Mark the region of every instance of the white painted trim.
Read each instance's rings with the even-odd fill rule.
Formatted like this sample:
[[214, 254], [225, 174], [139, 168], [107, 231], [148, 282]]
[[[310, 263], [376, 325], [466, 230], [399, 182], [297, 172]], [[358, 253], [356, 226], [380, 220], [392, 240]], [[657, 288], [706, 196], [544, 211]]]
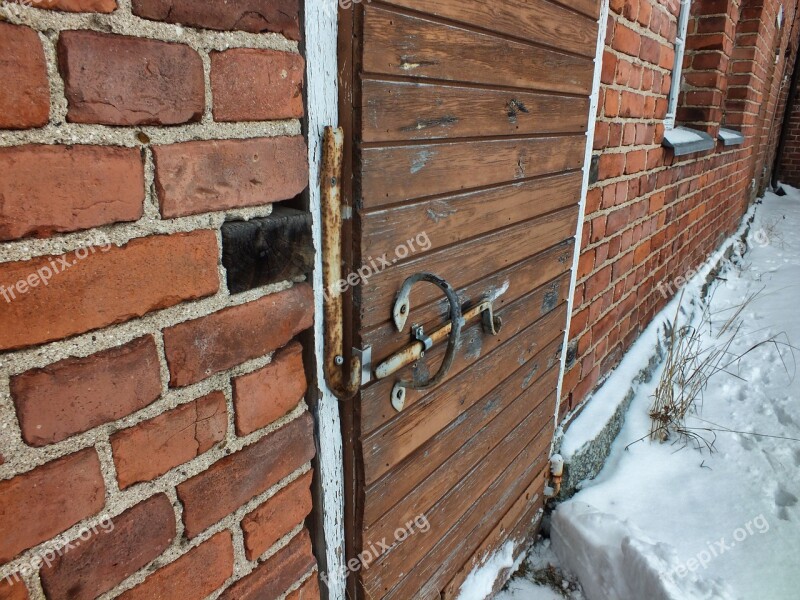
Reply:
[[[602, 0], [601, 12], [599, 19], [592, 91], [590, 101], [582, 184], [571, 276], [569, 295], [567, 301], [567, 318], [566, 322], [558, 383], [554, 423], [557, 432], [559, 426], [558, 418], [563, 388], [564, 377], [566, 372], [567, 346], [569, 342], [569, 334], [574, 306], [574, 295], [577, 284], [577, 272], [581, 249], [582, 238], [589, 182], [589, 174], [593, 152], [594, 137], [601, 83], [601, 75], [609, 10], [609, 0]], [[551, 455], [554, 450], [551, 445]]]
[[325, 384], [323, 370], [324, 358], [322, 262], [321, 253], [321, 212], [319, 178], [323, 127], [338, 124], [337, 45], [337, 0], [305, 0], [306, 80], [308, 107], [309, 204], [313, 219], [313, 237], [315, 249], [315, 266], [313, 278], [315, 307], [314, 338], [314, 351], [316, 363], [316, 377], [320, 391], [320, 398], [315, 415], [319, 434], [319, 474], [323, 496], [323, 524], [326, 549], [328, 599], [333, 600], [345, 600], [344, 493], [343, 448], [338, 401]]
[[690, 11], [691, 0], [680, 0], [681, 7], [678, 19], [677, 28], [677, 33], [674, 48], [674, 60], [671, 79], [671, 86], [668, 101], [668, 110], [665, 119], [665, 129], [670, 130], [674, 128], [676, 124], [676, 119], [682, 80], [682, 69], [688, 34], [688, 26]]

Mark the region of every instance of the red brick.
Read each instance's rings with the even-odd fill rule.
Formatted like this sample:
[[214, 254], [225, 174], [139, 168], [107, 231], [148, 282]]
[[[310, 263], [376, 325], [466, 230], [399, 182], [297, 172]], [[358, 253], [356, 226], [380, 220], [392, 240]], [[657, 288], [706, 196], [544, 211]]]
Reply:
[[300, 54], [280, 51], [240, 48], [211, 53], [211, 83], [213, 94], [213, 112], [215, 121], [261, 121], [265, 120], [299, 118], [304, 114], [302, 90], [304, 71], [304, 61]]
[[28, 236], [47, 237], [55, 233], [76, 231], [113, 223], [138, 220], [142, 216], [145, 193], [144, 168], [140, 151], [136, 149], [101, 146], [71, 146], [27, 145], [0, 149], [0, 171], [5, 175], [0, 181], [0, 195], [4, 200], [0, 205], [0, 240], [12, 240]]
[[646, 166], [646, 150], [640, 150], [636, 151], [630, 152], [626, 155], [626, 159], [625, 174], [634, 174], [643, 171]]
[[320, 591], [318, 578], [317, 574], [314, 573], [296, 590], [287, 596], [285, 600], [320, 600]]
[[312, 500], [310, 490], [312, 473], [308, 472], [272, 497], [266, 502], [244, 517], [241, 524], [244, 535], [245, 550], [248, 560], [255, 560], [298, 525], [309, 515], [312, 509]]
[[169, 218], [242, 207], [261, 205], [292, 198], [304, 190], [308, 182], [308, 172], [306, 146], [302, 136], [291, 137], [261, 138], [239, 140], [198, 141], [155, 147], [156, 185], [163, 217]]
[[615, 29], [614, 38], [612, 46], [615, 50], [631, 56], [638, 57], [640, 49], [641, 40], [640, 35], [624, 25], [618, 24]]
[[125, 345], [83, 358], [69, 358], [41, 369], [32, 370], [11, 378], [10, 389], [20, 423], [23, 439], [31, 446], [42, 446], [54, 443], [133, 413], [155, 401], [161, 394], [160, 367], [154, 340], [148, 335]]
[[8, 577], [0, 581], [0, 600], [28, 600], [29, 596], [27, 588], [22, 578], [16, 579], [11, 574]]
[[171, 125], [199, 121], [204, 111], [205, 99], [203, 66], [199, 54], [188, 46], [154, 40], [86, 31], [66, 31], [61, 33], [58, 45], [59, 68], [65, 81], [65, 91], [69, 106], [67, 120], [76, 123], [95, 123], [111, 125]]
[[[136, 239], [121, 247], [93, 247], [59, 257], [43, 257], [28, 261], [0, 264], [0, 302], [6, 302], [0, 314], [0, 350], [7, 350], [56, 340], [139, 317], [150, 312], [214, 294], [219, 288], [217, 236], [211, 231], [202, 230], [189, 233]], [[58, 271], [42, 286], [43, 277], [36, 278], [36, 274], [52, 268], [54, 263]]]
[[295, 342], [275, 354], [271, 363], [263, 368], [233, 380], [233, 395], [237, 435], [244, 436], [268, 425], [291, 411], [298, 404], [305, 394], [307, 386], [302, 357], [302, 346]]
[[178, 496], [184, 507], [183, 516], [187, 537], [192, 538], [237, 509], [254, 497], [262, 493], [311, 460], [315, 453], [312, 418], [308, 412], [251, 445], [218, 461], [207, 470], [180, 484], [177, 488]]
[[313, 294], [310, 286], [302, 283], [292, 288], [249, 303], [229, 308], [202, 318], [176, 325], [164, 331], [164, 341], [171, 377], [170, 386], [181, 387], [195, 383], [212, 375], [257, 357], [267, 354], [289, 342], [295, 335], [311, 326], [313, 317]]
[[605, 180], [617, 177], [623, 174], [625, 163], [625, 154], [619, 153], [606, 153], [600, 156], [599, 167], [599, 180]]
[[0, 482], [0, 530], [4, 531], [0, 539], [0, 563], [7, 562], [19, 553], [59, 534], [102, 509], [105, 501], [105, 488], [97, 454], [90, 448], [53, 461], [11, 479]]
[[304, 529], [301, 533], [294, 537], [289, 544], [269, 559], [257, 567], [252, 573], [229, 588], [220, 596], [218, 600], [264, 600], [279, 597], [290, 587], [315, 567], [316, 561], [312, 553], [310, 537], [308, 531]]
[[114, 434], [110, 439], [120, 488], [124, 489], [135, 483], [153, 479], [207, 451], [225, 438], [227, 427], [227, 409], [225, 395], [221, 392], [214, 392], [202, 398], [179, 407], [152, 419]]
[[[67, 12], [85, 12], [110, 13], [117, 9], [117, 0], [26, 0], [27, 3], [36, 8], [62, 11]], [[22, 0], [14, 0], [19, 2]]]
[[176, 522], [172, 505], [165, 494], [158, 494], [138, 504], [112, 519], [113, 529], [99, 532], [86, 541], [57, 557], [50, 566], [42, 567], [41, 574], [43, 587], [47, 598], [68, 598], [72, 600], [91, 600], [111, 589], [163, 553], [170, 545], [176, 534]]
[[177, 23], [194, 27], [219, 30], [239, 30], [255, 33], [276, 32], [294, 40], [300, 40], [299, 0], [228, 0], [224, 2], [198, 2], [194, 0], [133, 0], [133, 13], [147, 19]]
[[4, 82], [0, 88], [0, 129], [20, 129], [44, 126], [49, 122], [50, 94], [44, 52], [37, 33], [28, 27], [0, 23], [0, 81]]
[[122, 600], [150, 600], [161, 599], [202, 600], [222, 586], [233, 573], [233, 545], [230, 531], [223, 530], [165, 567], [160, 569], [150, 576], [141, 584], [118, 597]]

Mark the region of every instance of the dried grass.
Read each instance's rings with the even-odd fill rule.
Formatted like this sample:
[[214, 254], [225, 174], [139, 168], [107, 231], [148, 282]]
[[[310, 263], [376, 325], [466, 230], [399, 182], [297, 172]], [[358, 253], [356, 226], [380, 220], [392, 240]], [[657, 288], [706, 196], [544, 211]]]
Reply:
[[[668, 346], [664, 369], [653, 397], [653, 403], [650, 413], [651, 420], [650, 439], [661, 442], [670, 441], [713, 452], [717, 431], [733, 432], [729, 429], [712, 423], [708, 427], [688, 427], [686, 420], [691, 415], [702, 421], [698, 416], [702, 409], [704, 393], [714, 375], [723, 372], [739, 379], [743, 379], [737, 371], [740, 360], [762, 346], [775, 345], [783, 362], [783, 350], [788, 348], [794, 358], [793, 348], [784, 333], [763, 339], [753, 344], [743, 352], [735, 353], [730, 350], [735, 340], [743, 334], [744, 321], [741, 315], [761, 292], [759, 291], [746, 298], [742, 303], [731, 308], [732, 314], [723, 320], [718, 320], [722, 313], [712, 314], [706, 303], [698, 324], [679, 323], [683, 305], [682, 295], [674, 319], [667, 327]], [[791, 378], [789, 367], [784, 360], [783, 366]]]

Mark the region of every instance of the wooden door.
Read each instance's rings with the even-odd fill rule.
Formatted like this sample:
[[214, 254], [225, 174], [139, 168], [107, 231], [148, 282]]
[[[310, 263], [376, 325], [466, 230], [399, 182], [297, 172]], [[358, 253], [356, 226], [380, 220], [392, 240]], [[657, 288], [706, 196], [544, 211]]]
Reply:
[[[352, 347], [372, 347], [373, 365], [410, 342], [409, 332], [398, 333], [391, 321], [393, 301], [405, 278], [422, 270], [445, 278], [457, 291], [465, 308], [490, 295], [504, 324], [498, 336], [486, 335], [479, 321], [466, 323], [455, 362], [441, 386], [424, 392], [408, 391], [405, 409], [398, 413], [389, 401], [395, 377], [371, 383], [343, 407], [345, 436], [347, 557], [364, 559], [350, 574], [349, 591], [354, 598], [454, 598], [466, 576], [485, 556], [509, 540], [522, 540], [538, 524], [551, 439], [581, 189], [600, 0], [383, 0], [340, 12], [340, 116], [348, 141], [344, 195], [353, 208], [349, 268], [369, 273], [352, 292]], [[410, 321], [431, 329], [447, 321], [448, 305], [437, 287], [421, 285], [414, 288]], [[445, 348], [441, 344], [401, 375], [423, 380], [438, 370]]]

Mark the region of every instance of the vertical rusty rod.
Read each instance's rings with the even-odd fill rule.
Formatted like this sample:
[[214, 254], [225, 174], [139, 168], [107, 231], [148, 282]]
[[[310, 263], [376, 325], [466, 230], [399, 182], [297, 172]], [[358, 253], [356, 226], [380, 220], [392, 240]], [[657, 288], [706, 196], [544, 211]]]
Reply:
[[325, 339], [325, 351], [324, 370], [330, 389], [341, 401], [350, 398], [359, 390], [361, 378], [361, 362], [359, 356], [352, 356], [348, 379], [345, 375], [344, 357], [343, 304], [342, 295], [345, 289], [342, 266], [342, 206], [341, 183], [343, 171], [344, 134], [342, 128], [334, 128], [329, 126], [324, 129], [322, 163], [320, 181], [321, 188], [323, 285], [324, 289], [323, 312]]

